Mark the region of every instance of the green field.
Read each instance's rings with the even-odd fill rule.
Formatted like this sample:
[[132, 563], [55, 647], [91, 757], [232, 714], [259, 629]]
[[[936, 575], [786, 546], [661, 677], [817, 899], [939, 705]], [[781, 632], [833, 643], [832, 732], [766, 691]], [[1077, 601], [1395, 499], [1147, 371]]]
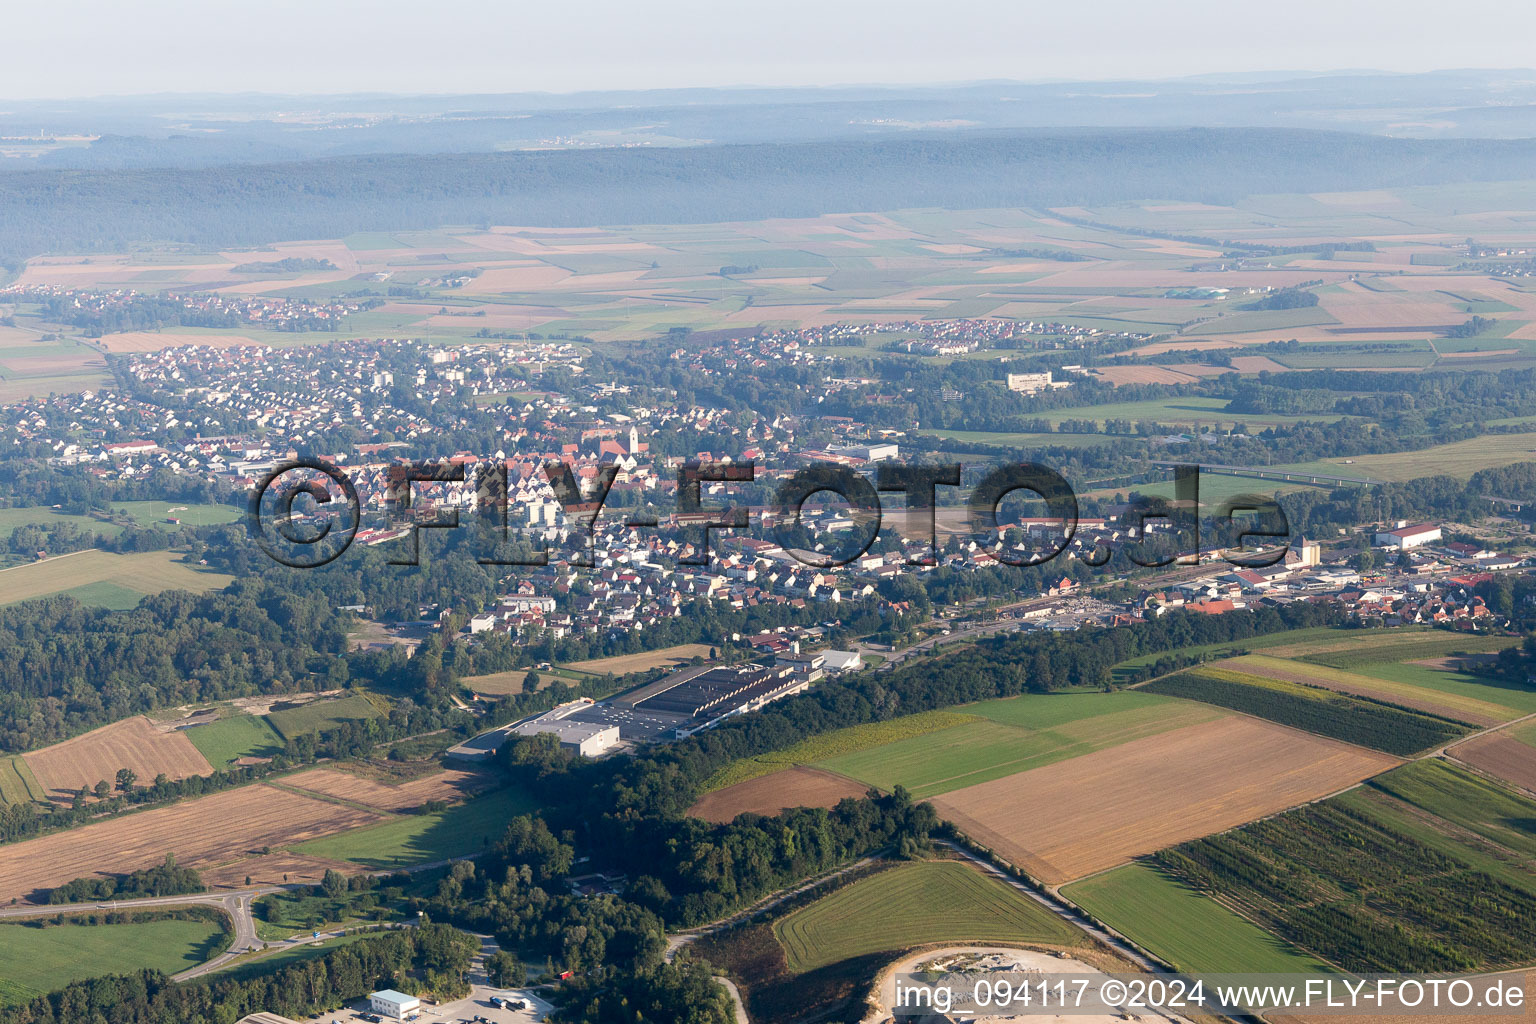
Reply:
[[1053, 447], [1081, 448], [1098, 447], [1115, 443], [1135, 443], [1136, 439], [1120, 435], [1069, 433], [1040, 433], [975, 431], [938, 429], [921, 431], [923, 434], [943, 438], [1006, 447], [1035, 449]]
[[1436, 758], [1410, 763], [1369, 781], [1370, 786], [1442, 819], [1450, 822], [1525, 857], [1536, 858], [1536, 804], [1511, 790], [1442, 759]]
[[1331, 422], [1343, 418], [1336, 414], [1296, 415], [1276, 414], [1240, 414], [1227, 411], [1228, 399], [1219, 397], [1181, 396], [1168, 398], [1073, 407], [1042, 412], [1040, 416], [1055, 425], [1069, 419], [1094, 420], [1101, 424], [1108, 419], [1125, 419], [1134, 424], [1143, 420], [1172, 425], [1200, 425], [1225, 427], [1237, 423], [1258, 427], [1306, 422]]
[[284, 746], [283, 738], [261, 716], [238, 714], [206, 724], [194, 726], [185, 731], [186, 736], [199, 751], [216, 769], [243, 757], [271, 757], [281, 753]]
[[988, 719], [847, 754], [821, 759], [814, 765], [889, 791], [901, 784], [917, 798], [924, 798], [1061, 761], [1137, 739], [1220, 717], [1221, 713], [1186, 702], [1151, 699], [1145, 694], [1089, 693], [1079, 694], [1025, 695], [962, 708]]
[[223, 587], [233, 577], [201, 569], [181, 561], [179, 555], [166, 551], [122, 554], [89, 549], [0, 571], [0, 604], [8, 604], [66, 592], [106, 601], [108, 607], [119, 607], [130, 592], [142, 596], [170, 589], [182, 589], [199, 593]]
[[1514, 644], [1514, 638], [1456, 633], [1424, 627], [1402, 627], [1394, 629], [1359, 630], [1342, 631], [1343, 638], [1334, 643], [1309, 645], [1291, 650], [1288, 645], [1282, 656], [1341, 669], [1368, 672], [1371, 666], [1430, 659], [1458, 653], [1487, 653], [1496, 652]]
[[508, 819], [535, 809], [538, 802], [520, 789], [509, 787], [486, 794], [445, 810], [428, 814], [400, 816], [381, 824], [307, 842], [293, 847], [295, 852], [312, 856], [348, 861], [372, 868], [390, 868], [433, 862], [486, 849], [503, 835]]
[[336, 937], [287, 946], [255, 956], [244, 956], [217, 970], [208, 977], [241, 979], [269, 974], [277, 969], [318, 957], [335, 949], [377, 935], [366, 933], [354, 933]]
[[783, 948], [791, 971], [800, 973], [856, 956], [939, 942], [1040, 943], [1063, 946], [1083, 945], [1082, 933], [1012, 887], [958, 861], [908, 862], [858, 881], [784, 917], [772, 929]]
[[223, 525], [238, 520], [242, 514], [241, 510], [231, 505], [215, 504], [198, 504], [184, 505], [180, 503], [161, 501], [127, 501], [112, 503], [111, 508], [114, 513], [126, 515], [142, 526], [160, 526], [169, 529], [174, 527], [166, 521], [172, 518], [177, 519], [180, 525], [191, 526]]
[[58, 989], [72, 981], [110, 974], [126, 974], [149, 967], [170, 974], [201, 964], [222, 950], [226, 932], [217, 925], [207, 921], [162, 920], [123, 924], [38, 926], [10, 923], [0, 924], [0, 1001], [10, 1006]]
[[1062, 893], [1089, 913], [1185, 973], [1293, 973], [1326, 970], [1326, 966], [1211, 899], [1191, 889], [1148, 864], [1137, 862], [1065, 887]]
[[[1301, 674], [1309, 684], [1325, 686], [1352, 693], [1366, 693], [1376, 698], [1417, 707], [1416, 701], [1429, 702], [1432, 713], [1476, 725], [1505, 721], [1521, 716], [1521, 711], [1496, 701], [1501, 690], [1495, 687], [1480, 686], [1474, 677], [1418, 665], [1377, 665], [1374, 672], [1351, 672], [1325, 665], [1270, 657], [1262, 654], [1253, 654], [1220, 663], [1223, 667], [1253, 672], [1261, 676]], [[1403, 677], [1413, 678], [1421, 674], [1427, 677], [1444, 676], [1461, 678], [1445, 680], [1430, 678], [1408, 682]]]
[[20, 756], [0, 759], [0, 804], [16, 804], [46, 799], [46, 794], [34, 776], [30, 768]]
[[[1490, 434], [1413, 451], [1353, 456], [1347, 465], [1341, 457], [1305, 464], [1273, 466], [1281, 471], [1293, 468], [1401, 482], [1432, 475], [1445, 475], [1464, 480], [1480, 470], [1536, 460], [1536, 434]], [[1521, 423], [1536, 422], [1535, 417], [1490, 422], [1503, 423]]]
[[787, 768], [809, 764], [827, 758], [856, 752], [974, 722], [975, 717], [944, 711], [929, 711], [886, 721], [849, 727], [813, 736], [783, 750], [738, 760], [714, 773], [700, 789], [703, 794]]
[[1332, 627], [1313, 627], [1304, 629], [1212, 644], [1196, 645], [1143, 655], [1118, 663], [1112, 669], [1112, 676], [1117, 683], [1124, 684], [1133, 680], [1132, 670], [1154, 665], [1160, 659], [1174, 655], [1226, 655], [1237, 651], [1262, 650], [1283, 645], [1294, 645], [1341, 643], [1371, 633], [1388, 632], [1384, 630], [1356, 630], [1346, 631]]
[[32, 524], [47, 526], [65, 524], [73, 526], [84, 532], [92, 532], [113, 538], [122, 531], [122, 527], [114, 523], [105, 522], [89, 516], [73, 515], [44, 507], [0, 508], [0, 537], [9, 537], [19, 526]]
[[266, 716], [267, 723], [279, 735], [285, 739], [336, 728], [349, 721], [378, 717], [380, 712], [369, 700], [360, 695], [356, 694], [342, 698], [314, 701], [299, 707], [275, 711]]

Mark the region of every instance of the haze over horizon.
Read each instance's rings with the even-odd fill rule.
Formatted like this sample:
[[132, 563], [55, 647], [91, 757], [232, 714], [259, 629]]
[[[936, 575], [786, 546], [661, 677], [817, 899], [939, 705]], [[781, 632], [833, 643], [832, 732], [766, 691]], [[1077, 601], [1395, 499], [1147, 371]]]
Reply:
[[1450, 9], [1419, 0], [1344, 4], [1299, 0], [1279, 17], [1202, 0], [1187, 4], [1178, 15], [1129, 0], [1103, 0], [1092, 22], [1054, 4], [969, 0], [947, 6], [940, 21], [925, 4], [850, 0], [834, 6], [794, 0], [748, 14], [672, 0], [636, 7], [603, 0], [581, 11], [498, 5], [481, 0], [448, 0], [425, 17], [419, 6], [384, 0], [361, 15], [340, 5], [282, 0], [250, 7], [196, 5], [185, 0], [149, 0], [132, 6], [77, 0], [66, 19], [54, 8], [20, 8], [9, 15], [14, 39], [26, 41], [0, 69], [0, 102], [174, 93], [311, 95], [375, 93], [401, 95], [863, 85], [903, 86], [993, 81], [1151, 81], [1285, 69], [1301, 74], [1368, 68], [1392, 74], [1459, 68], [1516, 68], [1527, 63], [1536, 13], [1485, 0]]

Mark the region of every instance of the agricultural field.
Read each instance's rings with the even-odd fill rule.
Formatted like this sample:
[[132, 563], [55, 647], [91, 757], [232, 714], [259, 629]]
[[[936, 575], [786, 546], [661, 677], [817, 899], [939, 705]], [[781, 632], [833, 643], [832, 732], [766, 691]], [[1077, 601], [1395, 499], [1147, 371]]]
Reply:
[[401, 783], [387, 783], [336, 769], [318, 768], [283, 777], [283, 787], [301, 790], [382, 811], [397, 812], [411, 810], [431, 801], [454, 803], [464, 800], [487, 788], [494, 781], [482, 772], [454, 769], [440, 771]]
[[707, 793], [697, 800], [687, 813], [707, 821], [726, 824], [742, 813], [754, 813], [772, 816], [792, 807], [832, 807], [846, 797], [860, 798], [869, 790], [867, 785], [819, 769], [799, 766], [782, 769]]
[[103, 780], [114, 785], [118, 769], [127, 768], [135, 773], [138, 785], [148, 785], [161, 773], [174, 780], [212, 773], [213, 768], [183, 732], [161, 730], [144, 717], [140, 716], [118, 722], [36, 751], [21, 755], [49, 799], [68, 803], [81, 788], [88, 788]]
[[1371, 781], [1371, 787], [1455, 825], [1526, 858], [1536, 857], [1536, 802], [1507, 788], [1439, 758], [1414, 762]]
[[1400, 482], [1415, 479], [1433, 473], [1465, 480], [1481, 470], [1536, 460], [1536, 434], [1517, 433], [1513, 434], [1490, 434], [1413, 451], [1355, 455], [1347, 462], [1342, 458], [1332, 458], [1306, 464], [1278, 465], [1272, 468], [1282, 471], [1293, 469]]
[[1522, 727], [1478, 737], [1456, 745], [1448, 751], [1450, 756], [1479, 770], [1497, 777], [1530, 792], [1536, 792], [1536, 725], [1528, 724]]
[[0, 759], [0, 805], [15, 804], [47, 800], [46, 792], [36, 778], [24, 759], [20, 755]]
[[332, 861], [343, 861], [365, 867], [383, 869], [416, 865], [483, 850], [502, 836], [508, 818], [533, 810], [538, 805], [531, 796], [514, 787], [500, 789], [439, 812], [401, 817], [371, 827], [350, 831], [333, 830], [325, 837], [291, 846], [295, 855]]
[[[1286, 660], [1263, 655], [1247, 655], [1220, 662], [1221, 666], [1254, 676], [1332, 690], [1395, 704], [1473, 725], [1488, 726], [1511, 720], [1527, 712], [1472, 695], [1482, 693], [1492, 699], [1501, 693], [1496, 687], [1482, 685], [1473, 677], [1419, 665], [1377, 664], [1378, 674], [1363, 675], [1322, 664]], [[1413, 676], [1411, 669], [1418, 669], [1436, 683], [1435, 676], [1450, 677], [1438, 687], [1416, 685], [1390, 676]]]
[[251, 874], [256, 882], [281, 881], [284, 873], [305, 873], [311, 881], [323, 874], [324, 866], [305, 872], [302, 862], [274, 871], [262, 863], [264, 849], [283, 847], [377, 823], [381, 815], [259, 784], [232, 789], [168, 806], [137, 812], [58, 833], [0, 846], [0, 903], [96, 873], [123, 873], [159, 865], [170, 852], [180, 865], [200, 870], [211, 884], [209, 870], [224, 867], [237, 879]]
[[1189, 669], [1148, 683], [1142, 688], [1151, 692], [1205, 702], [1320, 735], [1399, 755], [1410, 755], [1465, 735], [1471, 728], [1451, 721], [1394, 705], [1276, 678], [1270, 678], [1227, 667], [1228, 661]]
[[1302, 953], [1209, 897], [1192, 889], [1146, 863], [1133, 863], [1065, 887], [1061, 893], [1085, 911], [1185, 973], [1296, 973], [1328, 970], [1325, 964]]
[[285, 742], [268, 723], [263, 715], [235, 714], [207, 723], [193, 726], [181, 731], [212, 765], [219, 767], [230, 765], [244, 758], [271, 758], [282, 752]]
[[1340, 790], [1400, 763], [1393, 757], [1234, 715], [1142, 739], [944, 794], [932, 801], [939, 814], [978, 841], [1046, 883], [1061, 883], [1102, 871], [1168, 845], [1216, 832]]
[[949, 711], [929, 711], [885, 721], [854, 726], [816, 735], [785, 749], [739, 760], [717, 771], [701, 787], [703, 792], [710, 793], [791, 767], [812, 764], [824, 759], [853, 753], [975, 723], [976, 716]]
[[187, 590], [199, 593], [224, 587], [233, 578], [220, 573], [196, 568], [181, 561], [179, 555], [164, 551], [123, 554], [89, 549], [0, 571], [1, 605], [62, 593], [74, 596], [85, 604], [111, 608], [133, 607], [143, 596], [171, 589]]
[[958, 860], [904, 863], [855, 882], [778, 920], [773, 929], [792, 971], [801, 973], [852, 957], [944, 942], [1011, 943], [1075, 947], [1084, 944], [1082, 933], [1012, 887]]
[[67, 924], [0, 923], [0, 1005], [15, 1005], [64, 987], [68, 982], [110, 974], [130, 974], [149, 967], [169, 975], [199, 965], [221, 952], [228, 938], [225, 930], [213, 921], [164, 919], [111, 924]]
[[198, 504], [186, 505], [161, 501], [122, 501], [111, 504], [111, 509], [116, 514], [126, 515], [140, 526], [154, 526], [171, 529], [175, 526], [168, 521], [174, 519], [179, 525], [192, 526], [222, 525], [237, 521], [243, 514], [242, 510], [230, 505], [218, 504]]
[[1274, 933], [1349, 971], [1484, 971], [1525, 964], [1536, 958], [1536, 887], [1529, 868], [1533, 842], [1528, 824], [1536, 815], [1536, 804], [1442, 761], [1417, 761], [1373, 782], [1369, 788], [1158, 853], [1156, 864], [1183, 882], [1210, 893]]
[[74, 515], [58, 511], [50, 507], [28, 507], [0, 509], [0, 538], [9, 538], [17, 527], [25, 525], [71, 525], [84, 532], [90, 532], [109, 537], [116, 537], [123, 529], [120, 525], [91, 516]]
[[[522, 694], [525, 681], [528, 675], [527, 668], [508, 671], [460, 678], [458, 682], [460, 687], [473, 693], [494, 696]], [[560, 675], [547, 671], [537, 673], [540, 679], [539, 688], [544, 689], [553, 684]]]
[[580, 672], [597, 675], [611, 674], [622, 675], [633, 672], [643, 672], [663, 668], [670, 668], [695, 658], [709, 658], [711, 647], [705, 644], [683, 644], [646, 652], [571, 663], [563, 667]]
[[336, 728], [348, 722], [380, 716], [380, 710], [364, 696], [354, 694], [346, 697], [311, 701], [299, 706], [274, 710], [266, 716], [267, 723], [277, 734], [286, 739]]
[[984, 719], [979, 722], [850, 754], [820, 759], [815, 765], [889, 791], [901, 784], [918, 800], [984, 783], [1141, 739], [1218, 719], [1223, 713], [1190, 702], [1149, 700], [1150, 694], [1075, 694], [1027, 695], [966, 707]]

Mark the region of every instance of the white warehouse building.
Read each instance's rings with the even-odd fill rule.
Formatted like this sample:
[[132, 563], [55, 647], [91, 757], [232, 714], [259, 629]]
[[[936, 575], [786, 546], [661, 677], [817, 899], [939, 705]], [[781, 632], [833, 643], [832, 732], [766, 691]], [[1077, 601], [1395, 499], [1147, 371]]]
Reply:
[[1428, 524], [1410, 525], [1399, 521], [1393, 530], [1375, 533], [1374, 542], [1377, 546], [1392, 547], [1405, 550], [1441, 540], [1442, 534], [1440, 527]]
[[397, 1019], [402, 1019], [409, 1013], [419, 1010], [421, 1004], [419, 998], [390, 989], [372, 992], [369, 997], [369, 1004], [372, 1012]]

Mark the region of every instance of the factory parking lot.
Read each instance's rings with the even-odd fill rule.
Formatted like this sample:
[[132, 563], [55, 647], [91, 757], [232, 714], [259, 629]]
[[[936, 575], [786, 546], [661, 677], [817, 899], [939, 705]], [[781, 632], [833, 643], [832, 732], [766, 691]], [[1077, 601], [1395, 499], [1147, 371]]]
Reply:
[[[549, 1003], [525, 992], [475, 986], [467, 998], [438, 1006], [424, 1003], [418, 1014], [405, 1018], [420, 1024], [454, 1024], [461, 1021], [475, 1021], [477, 1017], [495, 1024], [529, 1024], [543, 1021], [552, 1008]], [[345, 1009], [316, 1015], [306, 1020], [317, 1024], [362, 1024], [372, 1017], [365, 1000]], [[490, 998], [497, 995], [528, 1000], [532, 1008], [519, 1010], [499, 1009], [491, 1004]], [[384, 1017], [385, 1024], [394, 1024], [393, 1018]]]

